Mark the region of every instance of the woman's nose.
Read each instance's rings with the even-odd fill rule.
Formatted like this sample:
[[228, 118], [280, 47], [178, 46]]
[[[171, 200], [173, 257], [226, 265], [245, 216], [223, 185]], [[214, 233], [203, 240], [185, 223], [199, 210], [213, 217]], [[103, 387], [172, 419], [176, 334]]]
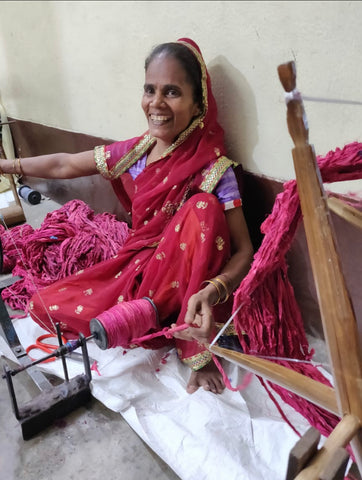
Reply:
[[163, 97], [161, 93], [162, 92], [155, 92], [155, 93], [152, 98], [152, 102], [151, 102], [153, 106], [161, 106], [164, 102]]

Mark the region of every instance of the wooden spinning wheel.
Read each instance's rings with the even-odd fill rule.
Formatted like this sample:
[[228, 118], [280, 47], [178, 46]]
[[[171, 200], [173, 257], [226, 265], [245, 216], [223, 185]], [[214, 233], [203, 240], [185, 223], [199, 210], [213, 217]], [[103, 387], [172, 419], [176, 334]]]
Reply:
[[296, 89], [296, 71], [294, 61], [278, 66], [279, 77], [286, 93], [288, 129], [294, 144], [292, 152], [298, 190], [309, 252], [323, 326], [334, 382], [334, 388], [329, 387], [267, 360], [213, 346], [209, 349], [214, 353], [230, 360], [266, 379], [291, 391], [337, 415], [341, 420], [327, 439], [322, 448], [318, 450], [319, 432], [310, 430], [294, 448], [295, 462], [290, 461], [287, 474], [287, 480], [334, 480], [344, 478], [344, 471], [349, 457], [344, 448], [350, 443], [358, 470], [362, 475], [362, 364], [357, 323], [343, 274], [330, 217], [330, 208], [354, 224], [361, 226], [361, 213], [349, 207], [345, 208], [335, 201], [328, 202], [323, 187], [313, 147], [308, 142], [308, 131], [305, 113], [301, 96]]

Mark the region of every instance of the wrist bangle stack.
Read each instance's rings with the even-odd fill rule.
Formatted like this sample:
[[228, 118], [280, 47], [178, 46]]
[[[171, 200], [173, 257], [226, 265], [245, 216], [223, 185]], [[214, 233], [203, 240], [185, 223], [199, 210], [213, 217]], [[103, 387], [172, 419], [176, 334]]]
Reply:
[[[226, 282], [228, 279], [226, 275], [224, 274], [220, 274], [212, 279], [206, 280], [200, 285], [207, 284], [212, 284], [216, 289], [218, 293], [218, 297], [217, 301], [211, 306], [214, 306], [220, 303], [226, 303], [228, 300], [230, 296], [232, 290], [228, 287]], [[221, 278], [219, 278], [223, 276], [224, 277], [226, 281], [225, 281]]]
[[216, 279], [208, 279], [210, 280], [206, 280], [200, 285], [207, 284], [212, 284], [216, 289], [218, 293], [218, 298], [215, 303], [212, 304], [212, 306], [214, 306], [220, 303], [221, 297], [221, 291], [219, 286], [216, 281]]
[[218, 282], [223, 287], [224, 291], [224, 296], [221, 302], [219, 303], [226, 303], [230, 296], [230, 293], [228, 288], [226, 284], [220, 277], [221, 276], [216, 276], [214, 280]]
[[15, 157], [13, 161], [13, 174], [20, 175], [18, 176], [23, 176], [23, 172], [21, 164], [21, 160], [20, 157]]

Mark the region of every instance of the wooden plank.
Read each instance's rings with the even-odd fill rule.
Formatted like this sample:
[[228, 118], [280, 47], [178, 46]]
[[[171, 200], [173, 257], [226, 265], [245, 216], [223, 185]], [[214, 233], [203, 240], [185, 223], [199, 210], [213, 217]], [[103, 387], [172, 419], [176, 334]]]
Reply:
[[329, 209], [342, 218], [351, 224], [358, 228], [362, 229], [362, 212], [335, 197], [328, 197], [327, 201]]
[[303, 468], [307, 466], [307, 464], [310, 460], [317, 452], [318, 445], [320, 441], [321, 435], [319, 431], [312, 426], [300, 439], [291, 450], [289, 455], [287, 471], [286, 480], [294, 480], [297, 474], [301, 472]]

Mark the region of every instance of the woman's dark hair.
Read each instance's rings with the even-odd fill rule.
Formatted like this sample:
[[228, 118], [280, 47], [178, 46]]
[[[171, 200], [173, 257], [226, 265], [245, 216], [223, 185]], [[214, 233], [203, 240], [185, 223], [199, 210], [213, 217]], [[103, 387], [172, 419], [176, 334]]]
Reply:
[[192, 52], [184, 45], [173, 42], [161, 44], [155, 47], [148, 56], [145, 61], [145, 69], [146, 71], [154, 58], [161, 54], [164, 54], [172, 57], [179, 61], [186, 73], [188, 81], [192, 85], [194, 100], [199, 106], [201, 110], [203, 109], [202, 78], [201, 69], [198, 61]]

